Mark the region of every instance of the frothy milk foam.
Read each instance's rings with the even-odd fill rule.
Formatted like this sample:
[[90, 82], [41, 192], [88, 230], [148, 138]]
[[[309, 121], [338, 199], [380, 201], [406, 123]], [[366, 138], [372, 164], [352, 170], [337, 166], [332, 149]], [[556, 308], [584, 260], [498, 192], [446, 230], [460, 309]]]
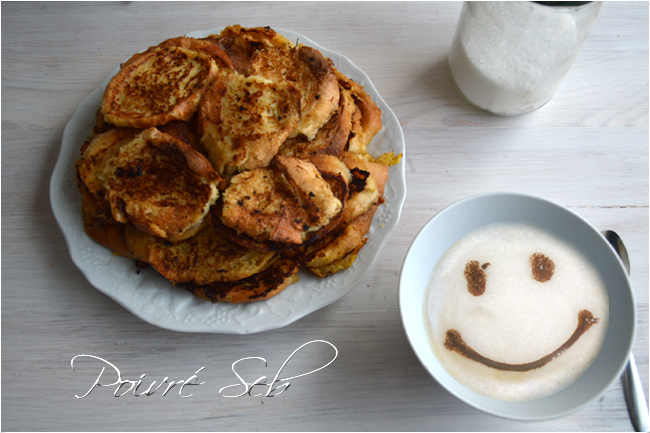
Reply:
[[[461, 238], [443, 254], [433, 271], [426, 296], [425, 309], [432, 349], [446, 371], [458, 381], [479, 394], [502, 400], [527, 400], [551, 394], [569, 385], [585, 371], [598, 354], [606, 333], [609, 309], [606, 289], [598, 271], [585, 257], [568, 244], [535, 227], [513, 223], [498, 223], [481, 228]], [[588, 309], [596, 320], [567, 350], [541, 367], [523, 371], [509, 371], [485, 365], [444, 346], [448, 330], [458, 331], [466, 345], [481, 356], [500, 363], [520, 365], [537, 361], [561, 348], [577, 331], [580, 312]], [[470, 293], [465, 272], [466, 264], [473, 261], [478, 262], [484, 271], [485, 291], [477, 296]], [[549, 281], [541, 282], [534, 279], [530, 258], [536, 253], [547, 257], [556, 265]]]

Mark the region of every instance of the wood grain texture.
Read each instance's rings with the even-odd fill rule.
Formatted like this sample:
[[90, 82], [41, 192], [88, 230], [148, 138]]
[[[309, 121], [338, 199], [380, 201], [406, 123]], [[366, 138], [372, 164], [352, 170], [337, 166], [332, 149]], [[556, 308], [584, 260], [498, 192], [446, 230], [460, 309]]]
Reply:
[[[500, 118], [481, 113], [464, 103], [452, 86], [447, 57], [461, 2], [288, 2], [182, 2], [38, 3], [2, 3], [2, 409], [2, 430], [239, 430], [558, 431], [631, 431], [620, 380], [599, 399], [574, 415], [543, 422], [526, 423], [495, 418], [464, 405], [432, 380], [410, 349], [403, 329], [398, 306], [398, 278], [404, 257], [418, 230], [443, 207], [470, 195], [494, 191], [511, 191], [539, 195], [569, 207], [600, 229], [614, 229], [623, 237], [630, 252], [638, 319], [634, 350], [646, 396], [648, 392], [648, 62], [648, 2], [606, 2], [596, 26], [555, 98], [544, 108], [519, 118]], [[376, 88], [401, 121], [406, 140], [407, 198], [400, 222], [369, 275], [345, 298], [280, 330], [244, 336], [175, 333], [144, 323], [91, 286], [73, 264], [49, 205], [49, 180], [58, 155], [63, 129], [80, 102], [121, 62], [134, 53], [172, 36], [237, 23], [247, 26], [265, 25], [296, 31], [349, 58], [370, 76]], [[242, 370], [250, 380], [262, 375], [272, 376], [297, 346], [315, 339], [328, 340], [339, 349], [339, 358], [325, 370], [295, 380], [288, 391], [276, 398], [223, 398], [219, 388], [237, 382], [230, 365], [243, 357], [266, 357], [268, 367], [253, 362]], [[192, 398], [181, 398], [175, 390], [164, 396], [113, 398], [113, 388], [97, 388], [87, 399], [74, 398], [88, 389], [98, 372], [87, 365], [71, 370], [70, 361], [77, 354], [93, 354], [113, 362], [127, 378], [185, 380], [203, 366]], [[315, 366], [332, 356], [324, 347], [311, 347], [292, 368]]]

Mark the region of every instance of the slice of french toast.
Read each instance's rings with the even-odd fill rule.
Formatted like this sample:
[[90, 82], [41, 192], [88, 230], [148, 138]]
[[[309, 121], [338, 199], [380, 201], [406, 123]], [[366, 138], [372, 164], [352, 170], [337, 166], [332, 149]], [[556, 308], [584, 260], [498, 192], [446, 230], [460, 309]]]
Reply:
[[367, 239], [366, 235], [370, 227], [376, 209], [376, 205], [370, 211], [322, 239], [316, 244], [309, 246], [305, 252], [304, 259], [305, 265], [310, 272], [317, 276], [323, 278], [350, 267], [354, 262], [360, 250], [366, 244]]
[[158, 45], [157, 48], [162, 48], [171, 49], [176, 47], [180, 47], [185, 49], [202, 53], [208, 55], [216, 64], [220, 68], [234, 69], [234, 65], [227, 54], [219, 45], [215, 40], [209, 39], [199, 39], [183, 36], [181, 37], [171, 38]]
[[279, 149], [278, 153], [283, 155], [292, 156], [304, 159], [308, 159], [314, 155], [321, 154], [340, 156], [347, 145], [350, 134], [352, 123], [352, 112], [357, 110], [350, 92], [341, 88], [338, 109], [333, 113], [328, 121], [319, 129], [311, 140], [302, 134], [293, 135], [286, 140]]
[[209, 225], [190, 238], [177, 242], [170, 242], [143, 232], [128, 223], [124, 230], [125, 245], [135, 258], [150, 265], [165, 278], [202, 298], [215, 302], [243, 303], [266, 299], [278, 293], [297, 280], [298, 262], [280, 257], [277, 253], [252, 250], [233, 243], [219, 229]]
[[[330, 185], [323, 177], [314, 164], [304, 160], [278, 155], [273, 161], [270, 167], [243, 172], [232, 178], [230, 184], [222, 194], [223, 206], [221, 213], [221, 222], [245, 238], [250, 238], [262, 244], [268, 241], [271, 245], [268, 249], [283, 249], [277, 245], [292, 247], [303, 244], [337, 219], [343, 208], [343, 203], [335, 194]], [[250, 243], [246, 245], [260, 246]]]
[[108, 249], [114, 254], [130, 258], [136, 258], [126, 244], [124, 233], [124, 224], [118, 222], [113, 218], [109, 204], [103, 197], [92, 194], [81, 180], [77, 176], [77, 184], [82, 198], [81, 205], [84, 230], [89, 237]]
[[120, 139], [123, 129], [115, 128], [101, 135], [90, 144], [78, 162], [79, 177], [91, 193], [105, 198], [109, 204], [113, 218], [120, 223], [130, 222], [141, 230], [172, 241], [180, 240], [191, 236], [201, 228], [210, 208], [216, 201], [219, 195], [218, 187], [223, 181], [204, 156], [183, 142], [154, 128], [150, 128], [129, 139]]
[[218, 172], [223, 175], [232, 175], [238, 172], [267, 166], [281, 145], [295, 127], [300, 117], [300, 97], [293, 87], [282, 83], [275, 83], [260, 77], [252, 76], [246, 77], [236, 73], [226, 73], [204, 94], [199, 108], [198, 117], [198, 125], [202, 143], [207, 152], [208, 158]]
[[183, 283], [206, 284], [217, 281], [224, 282], [235, 281], [247, 278], [266, 269], [277, 256], [274, 252], [261, 252], [242, 247], [232, 242], [220, 231], [209, 224], [195, 235], [187, 239], [176, 242], [169, 242], [159, 237], [141, 231], [129, 224], [125, 229], [124, 235], [126, 246], [137, 259], [151, 265], [164, 277], [175, 284]]
[[261, 27], [245, 28], [239, 25], [232, 25], [223, 29], [219, 35], [210, 35], [206, 39], [217, 43], [226, 53], [231, 61], [235, 70], [239, 73], [246, 76], [252, 75], [252, 59], [255, 53], [259, 51], [263, 51], [272, 50], [276, 48], [281, 48], [291, 49], [295, 47], [295, 44], [269, 27]]
[[307, 269], [319, 277], [324, 277], [350, 267], [355, 260], [359, 251], [367, 241], [366, 235], [370, 228], [375, 213], [382, 199], [384, 190], [388, 177], [388, 165], [380, 162], [372, 161], [365, 157], [346, 151], [342, 159], [350, 170], [352, 178], [349, 196], [339, 224], [336, 228], [315, 243], [306, 247], [302, 256]]
[[288, 258], [278, 257], [268, 268], [261, 272], [240, 280], [225, 282], [217, 281], [207, 284], [184, 283], [183, 287], [199, 297], [212, 302], [227, 302], [235, 304], [253, 302], [268, 299], [278, 294], [291, 284], [299, 280], [297, 273], [299, 269], [299, 262]]
[[340, 93], [336, 75], [330, 62], [317, 49], [300, 45], [292, 49], [273, 47], [275, 48], [255, 51], [251, 61], [251, 74], [261, 76], [278, 83], [283, 82], [289, 83], [295, 87], [301, 95], [300, 112], [300, 120], [290, 136], [304, 135], [308, 140], [313, 140], [320, 128], [324, 126], [336, 111], [339, 104]]
[[301, 96], [300, 109], [300, 121], [292, 132], [292, 136], [302, 135], [312, 141], [320, 128], [327, 123], [337, 109], [340, 95], [336, 74], [331, 62], [315, 48], [295, 44], [268, 27], [246, 28], [237, 25], [225, 28], [218, 36], [211, 36], [226, 52], [239, 73], [246, 76], [260, 76], [277, 83], [288, 83], [294, 86]]
[[112, 78], [104, 92], [101, 109], [106, 121], [117, 126], [143, 128], [161, 125], [173, 120], [189, 121], [197, 108], [204, 88], [210, 85], [219, 68], [210, 55], [178, 46], [165, 46], [161, 47], [152, 47], [142, 53], [136, 54], [123, 64], [119, 72]]
[[366, 154], [368, 145], [376, 134], [382, 129], [381, 110], [364, 89], [362, 86], [338, 71], [336, 71], [340, 88], [347, 90], [353, 98], [355, 108], [352, 114], [352, 124], [349, 138], [346, 150], [359, 154]]
[[90, 193], [103, 195], [105, 188], [105, 168], [108, 161], [117, 155], [122, 146], [134, 139], [143, 130], [132, 128], [119, 128], [113, 127], [104, 132], [97, 134], [92, 134], [86, 141], [82, 147], [82, 153], [80, 158], [76, 163], [76, 168], [78, 177], [84, 184]]

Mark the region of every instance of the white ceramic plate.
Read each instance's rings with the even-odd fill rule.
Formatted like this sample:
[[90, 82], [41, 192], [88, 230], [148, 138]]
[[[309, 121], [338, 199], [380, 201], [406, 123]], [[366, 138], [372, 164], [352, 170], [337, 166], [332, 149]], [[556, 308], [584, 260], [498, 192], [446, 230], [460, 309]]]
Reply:
[[[451, 205], [432, 218], [417, 235], [406, 256], [400, 276], [399, 299], [403, 325], [414, 352], [431, 375], [448, 391], [471, 406], [494, 415], [521, 420], [539, 420], [563, 416], [582, 408], [602, 395], [620, 375], [629, 357], [635, 330], [635, 309], [630, 283], [622, 263], [613, 249], [601, 234], [585, 220], [566, 208], [552, 202], [532, 196], [508, 193], [494, 193], [467, 198]], [[609, 303], [609, 324], [603, 345], [593, 364], [571, 385], [549, 396], [527, 401], [502, 401], [482, 396], [461, 385], [447, 373], [434, 355], [427, 338], [423, 306], [431, 274], [436, 263], [445, 251], [465, 234], [489, 224], [506, 221], [527, 223], [556, 236], [578, 249], [599, 270], [607, 288]]]
[[[81, 144], [90, 133], [95, 123], [95, 112], [100, 105], [104, 90], [110, 79], [120, 68], [116, 67], [112, 74], [82, 102], [65, 128], [59, 157], [51, 179], [50, 192], [51, 203], [56, 219], [64, 234], [72, 259], [91, 284], [140, 318], [156, 326], [177, 331], [227, 333], [253, 333], [282, 327], [343, 297], [361, 281], [375, 262], [383, 246], [398, 222], [406, 194], [405, 162], [390, 167], [385, 193], [385, 203], [378, 207], [368, 235], [369, 239], [351, 268], [321, 280], [301, 270], [299, 283], [290, 286], [278, 295], [266, 301], [236, 305], [221, 303], [215, 304], [199, 299], [182, 288], [174, 287], [151, 268], [143, 270], [138, 274], [133, 260], [116, 256], [89, 238], [84, 232], [81, 214], [81, 198], [74, 181], [74, 164], [78, 157]], [[369, 153], [377, 156], [386, 152], [405, 153], [404, 137], [398, 119], [376, 90], [367, 75], [344, 56], [326, 49], [298, 33], [275, 29], [287, 38], [318, 49], [326, 56], [333, 60], [338, 70], [363, 86], [382, 111], [383, 128], [373, 140], [368, 149]], [[201, 38], [214, 33], [218, 34], [222, 29], [192, 32], [186, 36]]]

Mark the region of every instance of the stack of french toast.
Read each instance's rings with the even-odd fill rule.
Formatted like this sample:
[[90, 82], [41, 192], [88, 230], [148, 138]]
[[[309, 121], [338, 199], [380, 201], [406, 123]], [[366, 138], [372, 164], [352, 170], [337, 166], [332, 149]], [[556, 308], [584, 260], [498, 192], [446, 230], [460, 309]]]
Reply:
[[381, 204], [389, 166], [398, 163], [400, 156], [390, 152], [374, 159], [367, 152], [367, 145], [382, 127], [381, 111], [361, 86], [336, 70], [332, 61], [313, 48], [296, 44], [271, 29], [232, 26], [205, 38], [177, 37], [135, 55], [125, 62], [106, 88], [93, 132], [83, 144], [76, 167], [85, 231], [94, 240], [119, 255], [135, 259], [138, 266], [151, 266], [166, 279], [209, 301], [238, 303], [269, 299], [297, 280], [300, 266], [323, 278], [351, 266], [365, 242], [375, 210]]

